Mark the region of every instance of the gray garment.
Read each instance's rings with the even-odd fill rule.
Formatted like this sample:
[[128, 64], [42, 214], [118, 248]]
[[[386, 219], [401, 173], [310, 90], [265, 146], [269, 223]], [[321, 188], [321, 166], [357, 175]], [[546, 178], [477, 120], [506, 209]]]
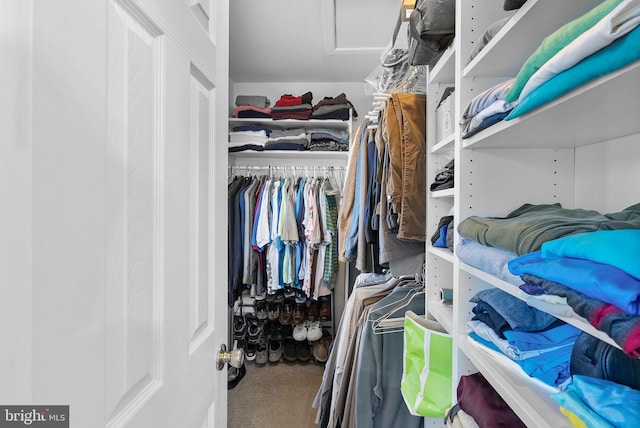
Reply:
[[252, 106], [258, 108], [267, 108], [270, 104], [270, 100], [266, 96], [246, 95], [238, 95], [235, 102], [236, 106]]
[[349, 343], [345, 359], [345, 367], [351, 367], [351, 370], [345, 370], [340, 388], [334, 395], [336, 399], [332, 404], [333, 408], [334, 406], [336, 426], [353, 426], [353, 421], [349, 422], [349, 414], [352, 410], [355, 396], [355, 381], [356, 377], [355, 362], [359, 360], [359, 352], [364, 326], [367, 322], [367, 318], [372, 305], [381, 300], [388, 292], [377, 294], [363, 300], [364, 309], [357, 322], [353, 336]]
[[[371, 321], [364, 324], [359, 352], [356, 376], [355, 419], [355, 428], [386, 428], [390, 427], [419, 428], [424, 427], [424, 418], [411, 415], [405, 404], [400, 388], [403, 368], [403, 356], [404, 336], [403, 332], [388, 332], [384, 334], [374, 334]], [[393, 302], [398, 302], [410, 292], [415, 292], [415, 287], [405, 285], [396, 287], [389, 295], [372, 306], [369, 315], [369, 320], [377, 319], [391, 310], [394, 317], [403, 316], [406, 311], [410, 310], [420, 315], [424, 315], [424, 294], [419, 294], [403, 307], [394, 309]]]
[[272, 108], [272, 112], [283, 112], [288, 111], [307, 110], [311, 110], [313, 105], [309, 104], [297, 104], [299, 105], [283, 106], [275, 106]]
[[367, 242], [365, 233], [368, 219], [365, 216], [365, 208], [367, 205], [368, 186], [373, 183], [368, 183], [368, 169], [369, 169], [367, 152], [364, 148], [372, 137], [370, 130], [366, 130], [363, 142], [363, 147], [360, 152], [361, 160], [361, 167], [357, 178], [360, 182], [358, 198], [358, 211], [357, 251], [355, 267], [361, 272], [369, 272], [373, 271], [373, 264], [372, 257], [366, 257], [371, 252], [366, 249], [370, 246]]
[[425, 261], [425, 253], [420, 253], [412, 256], [401, 259], [393, 260], [389, 262], [389, 269], [393, 275], [397, 277], [408, 276], [412, 276], [418, 274], [422, 274], [423, 268]]
[[[412, 257], [418, 254], [425, 252], [425, 246], [424, 242], [408, 241], [399, 240], [396, 235], [387, 229], [386, 222], [380, 222], [379, 233], [379, 262], [381, 265], [386, 264], [393, 260], [398, 260], [407, 257]], [[378, 205], [380, 212], [380, 218], [386, 218], [387, 214], [387, 204], [383, 199]], [[386, 195], [386, 180], [383, 179], [381, 185], [381, 194]]]
[[364, 308], [363, 302], [365, 298], [381, 293], [385, 293], [398, 284], [399, 279], [383, 275], [360, 275], [356, 278], [354, 291], [350, 294], [337, 330], [324, 371], [321, 385], [311, 407], [318, 409], [315, 423], [319, 423], [323, 413], [331, 412], [331, 419], [335, 419], [334, 409], [327, 409], [323, 407], [326, 403], [328, 395], [334, 396], [333, 389], [338, 390], [344, 371], [345, 366], [344, 362], [349, 343], [353, 338], [358, 320]]
[[313, 111], [313, 115], [316, 116], [326, 114], [345, 109], [347, 109], [351, 108], [351, 106], [347, 104], [336, 104], [332, 105], [326, 105], [318, 107]]
[[305, 135], [306, 137], [306, 130], [303, 128], [290, 128], [292, 129], [278, 130], [272, 130], [269, 136], [269, 140], [274, 140], [285, 137], [299, 137]]
[[253, 228], [253, 222], [255, 210], [255, 206], [257, 195], [257, 189], [259, 185], [259, 180], [254, 179], [247, 189], [244, 195], [245, 213], [243, 228], [244, 232], [243, 247], [243, 276], [242, 280], [244, 284], [256, 284], [257, 280], [257, 259], [252, 249], [251, 240], [251, 232]]

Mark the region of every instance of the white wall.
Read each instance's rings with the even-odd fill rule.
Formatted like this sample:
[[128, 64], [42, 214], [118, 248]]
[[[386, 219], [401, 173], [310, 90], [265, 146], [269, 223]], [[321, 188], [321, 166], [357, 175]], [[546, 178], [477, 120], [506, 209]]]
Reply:
[[640, 169], [637, 164], [637, 160], [640, 155], [640, 135], [631, 135], [613, 141], [590, 145], [576, 149], [575, 162], [575, 208], [595, 209], [602, 213], [616, 212], [634, 204], [640, 203], [640, 189], [637, 185], [640, 180]]
[[325, 97], [335, 97], [343, 92], [352, 104], [358, 113], [358, 117], [354, 119], [353, 130], [357, 129], [357, 127], [364, 119], [364, 117], [372, 107], [373, 96], [365, 94], [365, 86], [363, 82], [303, 82], [293, 83], [271, 82], [263, 82], [239, 83], [234, 83], [229, 97], [230, 107], [230, 114], [234, 106], [236, 95], [263, 95], [268, 97], [271, 101], [272, 106], [283, 94], [290, 94], [295, 96], [299, 96], [309, 91], [313, 93], [313, 103], [314, 105]]

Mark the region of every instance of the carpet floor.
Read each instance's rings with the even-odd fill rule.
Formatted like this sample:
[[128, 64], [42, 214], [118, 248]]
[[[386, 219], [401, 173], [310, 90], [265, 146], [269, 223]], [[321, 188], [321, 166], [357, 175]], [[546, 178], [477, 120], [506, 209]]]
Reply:
[[234, 389], [228, 391], [228, 428], [264, 428], [281, 427], [312, 428], [318, 425], [314, 422], [317, 410], [312, 408], [312, 403], [321, 384], [324, 369], [324, 365], [315, 363], [295, 364], [280, 363], [272, 365], [259, 366], [249, 361], [246, 365], [246, 375]]

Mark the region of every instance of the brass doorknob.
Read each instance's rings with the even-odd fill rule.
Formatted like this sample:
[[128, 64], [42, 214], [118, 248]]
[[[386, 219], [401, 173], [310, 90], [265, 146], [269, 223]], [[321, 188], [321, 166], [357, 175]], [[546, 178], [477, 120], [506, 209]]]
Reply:
[[218, 347], [216, 360], [217, 364], [217, 370], [222, 370], [227, 362], [233, 367], [239, 368], [243, 365], [244, 361], [244, 351], [242, 348], [233, 350], [229, 352], [227, 352], [226, 344], [222, 344]]

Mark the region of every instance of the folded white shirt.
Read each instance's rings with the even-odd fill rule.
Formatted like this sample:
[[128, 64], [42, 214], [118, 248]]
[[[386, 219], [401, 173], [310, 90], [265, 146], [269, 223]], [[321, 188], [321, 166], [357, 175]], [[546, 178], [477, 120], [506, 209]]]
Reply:
[[263, 143], [267, 141], [268, 137], [266, 131], [263, 130], [259, 131], [243, 131], [229, 132], [229, 142], [261, 142]]

